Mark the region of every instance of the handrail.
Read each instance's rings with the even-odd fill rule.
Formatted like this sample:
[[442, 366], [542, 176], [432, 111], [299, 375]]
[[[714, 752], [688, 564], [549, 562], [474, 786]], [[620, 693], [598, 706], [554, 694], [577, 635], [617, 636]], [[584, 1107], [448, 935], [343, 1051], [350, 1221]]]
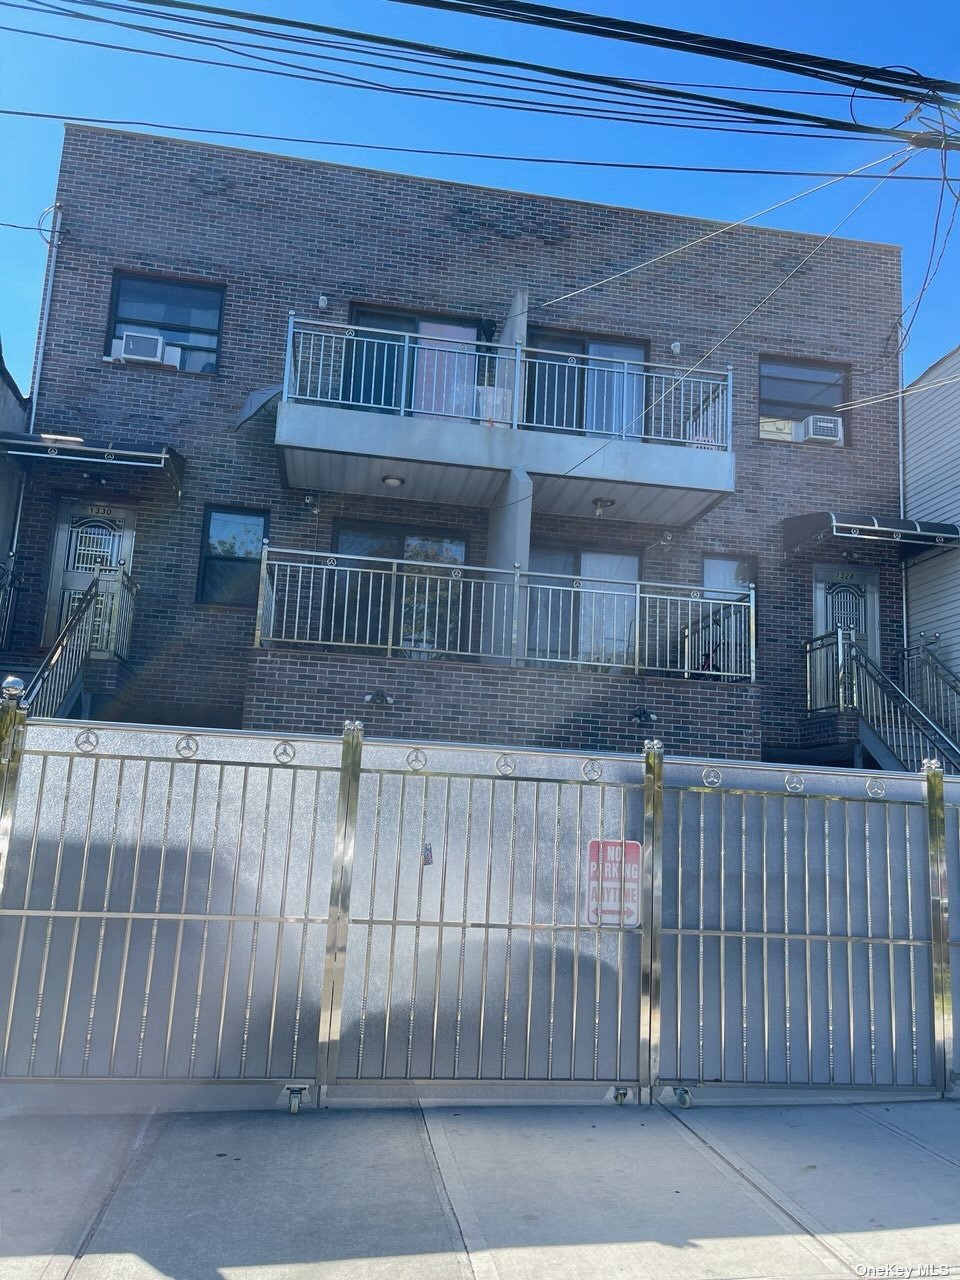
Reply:
[[896, 682], [886, 675], [855, 640], [852, 632], [838, 631], [816, 637], [806, 643], [808, 682], [808, 711], [855, 711], [898, 761], [908, 770], [918, 771], [926, 760], [940, 755], [952, 772], [960, 773], [960, 745], [915, 702]]
[[952, 757], [952, 763], [960, 770], [960, 745], [945, 730], [923, 711], [896, 682], [886, 675], [881, 669], [856, 642], [851, 641], [851, 649], [856, 665], [863, 671], [890, 696], [904, 705], [913, 718], [921, 722], [928, 736], [936, 742], [941, 743], [946, 753]]
[[38, 716], [57, 714], [73, 686], [74, 681], [91, 649], [93, 634], [94, 610], [100, 585], [98, 576], [87, 587], [42, 663], [28, 684], [21, 701], [28, 714]]
[[277, 549], [263, 543], [254, 644], [293, 643], [383, 653], [388, 657], [470, 659], [512, 664], [558, 664], [638, 675], [642, 671], [664, 671], [690, 678], [755, 680], [754, 594], [682, 585], [584, 577], [474, 566]]
[[916, 702], [922, 706], [932, 718], [942, 725], [956, 738], [960, 735], [960, 679], [934, 651], [929, 644], [924, 643], [904, 650], [901, 661], [904, 685]]
[[[406, 334], [402, 331], [321, 320], [304, 319], [291, 312], [293, 324], [297, 329], [310, 327], [320, 330], [337, 330], [347, 337], [370, 335], [387, 338], [399, 344], [405, 336], [425, 344], [457, 350], [464, 347], [466, 340], [430, 335], [423, 339], [416, 333]], [[620, 369], [625, 364], [645, 369], [666, 372], [681, 378], [687, 374], [693, 375], [693, 371], [678, 369], [676, 365], [565, 351], [521, 345], [524, 354], [560, 356], [565, 362], [571, 358], [587, 362], [591, 365], [602, 363]], [[475, 341], [479, 354], [498, 352], [514, 355], [515, 345], [488, 342], [478, 335]], [[696, 376], [726, 380], [727, 374], [725, 370], [696, 367]]]
[[[404, 569], [453, 570], [470, 571], [492, 576], [498, 575], [512, 579], [515, 571], [488, 566], [469, 564], [447, 564], [427, 561], [403, 560], [345, 553], [278, 547], [270, 541], [268, 551], [270, 564], [278, 562], [278, 557], [290, 556], [294, 564], [304, 558], [322, 560], [326, 566], [343, 561], [358, 569], [372, 565], [381, 565], [391, 568], [395, 565], [402, 565]], [[637, 586], [673, 590], [720, 605], [726, 603], [743, 603], [749, 599], [749, 591], [714, 587], [703, 588], [686, 583], [670, 583], [653, 580], [619, 579], [557, 574], [535, 570], [518, 571], [521, 575], [537, 579], [553, 579], [565, 586], [578, 580], [591, 590], [596, 584], [627, 586], [632, 592]]]
[[727, 452], [731, 450], [732, 371], [693, 369], [610, 356], [488, 343], [478, 337], [458, 339], [324, 321], [299, 321], [289, 316], [283, 387], [283, 400], [397, 415], [449, 418], [488, 424], [492, 427], [609, 436], [626, 441], [650, 442]]

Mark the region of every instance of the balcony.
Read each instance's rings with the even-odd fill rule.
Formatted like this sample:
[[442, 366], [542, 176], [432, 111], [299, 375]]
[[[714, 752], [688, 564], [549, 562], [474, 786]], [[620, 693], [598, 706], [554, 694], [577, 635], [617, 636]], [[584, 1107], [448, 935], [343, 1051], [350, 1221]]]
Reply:
[[289, 483], [297, 487], [382, 495], [385, 469], [403, 481], [403, 497], [493, 507], [507, 475], [521, 471], [532, 481], [533, 510], [593, 516], [596, 496], [613, 499], [616, 517], [686, 525], [734, 488], [734, 459], [731, 446], [732, 379], [729, 372], [685, 371], [654, 364], [512, 346], [461, 342], [384, 330], [302, 321], [291, 315], [277, 437]]
[[256, 645], [295, 644], [326, 650], [376, 654], [413, 660], [468, 660], [491, 664], [573, 668], [618, 674], [658, 673], [690, 678], [748, 681], [755, 680], [755, 594], [658, 583], [575, 578], [472, 566], [363, 558], [331, 553], [281, 549], [265, 544], [261, 565]]

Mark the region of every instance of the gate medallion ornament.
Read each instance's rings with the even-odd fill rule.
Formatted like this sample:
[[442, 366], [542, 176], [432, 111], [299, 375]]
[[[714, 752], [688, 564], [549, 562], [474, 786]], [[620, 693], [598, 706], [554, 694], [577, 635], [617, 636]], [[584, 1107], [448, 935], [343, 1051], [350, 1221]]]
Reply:
[[785, 787], [788, 792], [796, 794], [802, 792], [805, 787], [805, 782], [802, 776], [795, 774], [788, 774], [785, 778]]
[[81, 751], [87, 753], [91, 752], [96, 749], [99, 744], [99, 737], [97, 733], [90, 729], [86, 729], [77, 734], [75, 738], [75, 745]]
[[722, 774], [717, 768], [705, 768], [702, 773], [702, 779], [705, 785], [709, 787], [718, 787], [722, 781]]
[[600, 779], [602, 775], [602, 764], [597, 760], [592, 758], [585, 761], [581, 770], [583, 777], [588, 781], [596, 781]]
[[409, 752], [406, 757], [406, 762], [410, 769], [417, 771], [423, 769], [427, 762], [425, 753], [419, 749], [414, 749]]
[[175, 749], [180, 758], [189, 759], [196, 755], [199, 749], [199, 744], [197, 738], [191, 735], [183, 735], [176, 740]]
[[501, 775], [508, 776], [514, 773], [516, 769], [516, 763], [515, 758], [507, 754], [501, 754], [496, 761], [496, 769]]
[[886, 790], [884, 782], [878, 778], [870, 778], [866, 784], [866, 789], [867, 793], [870, 797], [879, 799], [885, 796]]
[[292, 762], [296, 756], [296, 749], [292, 743], [287, 740], [281, 740], [276, 745], [273, 752], [274, 757], [279, 763], [284, 764]]

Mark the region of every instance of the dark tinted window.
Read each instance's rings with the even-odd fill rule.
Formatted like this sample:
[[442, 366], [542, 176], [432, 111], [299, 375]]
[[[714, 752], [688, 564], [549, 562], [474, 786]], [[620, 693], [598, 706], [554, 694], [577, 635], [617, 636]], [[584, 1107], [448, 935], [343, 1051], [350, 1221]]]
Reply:
[[760, 417], [799, 420], [814, 414], [831, 414], [846, 400], [846, 372], [842, 369], [821, 364], [762, 359], [760, 363]]
[[185, 371], [211, 373], [216, 371], [222, 319], [223, 289], [217, 286], [206, 286], [151, 277], [118, 274], [115, 278], [112, 314], [106, 354], [112, 354], [113, 340], [122, 340], [125, 333], [154, 335], [162, 338], [166, 347], [179, 350], [180, 356], [168, 361]]
[[264, 512], [230, 509], [208, 509], [205, 516], [197, 597], [200, 602], [241, 607], [255, 607], [257, 603], [262, 543], [267, 531], [267, 517]]

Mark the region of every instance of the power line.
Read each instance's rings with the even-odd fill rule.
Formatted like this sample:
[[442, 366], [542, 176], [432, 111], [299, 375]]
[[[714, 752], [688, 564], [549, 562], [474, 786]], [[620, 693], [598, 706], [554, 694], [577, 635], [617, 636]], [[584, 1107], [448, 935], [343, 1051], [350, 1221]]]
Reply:
[[[841, 179], [870, 179], [872, 175], [857, 170], [847, 173], [837, 171], [774, 169], [722, 166], [677, 165], [638, 162], [601, 160], [401, 146], [249, 131], [157, 122], [147, 120], [84, 116], [67, 113], [27, 111], [0, 107], [0, 116], [122, 128], [157, 129], [182, 133], [369, 151], [450, 158], [478, 159], [505, 162], [636, 171], [656, 171], [704, 174]], [[941, 175], [892, 174], [887, 181], [922, 182], [942, 182]], [[884, 157], [871, 163], [883, 163]]]
[[[301, 20], [289, 19], [196, 3], [192, 0], [151, 0], [152, 7], [207, 14], [238, 21], [361, 39], [394, 48], [412, 49], [460, 61], [471, 61], [480, 65], [506, 66], [564, 77], [633, 93], [651, 91], [651, 87], [615, 77], [601, 76], [486, 55], [448, 49], [387, 37], [347, 31]], [[680, 100], [714, 109], [725, 109], [767, 120], [803, 125], [819, 130], [827, 128], [854, 135], [898, 138], [921, 146], [917, 135], [854, 122], [698, 94], [666, 88], [662, 83], [654, 91], [654, 96]], [[115, 3], [110, 0], [74, 0], [75, 4], [124, 12], [150, 13], [151, 10]], [[390, 91], [420, 94], [413, 90], [401, 90], [393, 86]], [[484, 105], [506, 105], [487, 98]]]
[[[97, 48], [189, 64], [243, 71], [313, 83], [327, 83], [346, 88], [362, 88], [377, 92], [490, 107], [501, 110], [519, 110], [540, 114], [547, 114], [632, 124], [646, 124], [669, 128], [739, 134], [749, 136], [814, 137], [829, 140], [847, 140], [851, 132], [837, 134], [801, 132], [797, 130], [738, 127], [724, 124], [682, 123], [662, 118], [651, 118], [599, 110], [565, 110], [554, 106], [505, 100], [500, 96], [438, 94], [420, 90], [371, 82], [350, 82], [342, 77], [314, 72], [296, 72], [190, 56], [165, 51], [92, 40], [0, 24], [0, 30], [76, 46]], [[896, 134], [881, 130], [866, 140], [881, 141]], [[912, 135], [902, 134], [904, 140], [910, 140]]]
[[875, 405], [897, 399], [902, 396], [912, 395], [921, 392], [960, 382], [960, 375], [951, 375], [951, 376], [919, 385], [913, 385], [898, 391], [852, 401], [836, 406], [836, 410], [845, 411], [856, 408]]
[[716, 37], [575, 10], [554, 8], [521, 0], [394, 0], [394, 2], [599, 36], [804, 75], [858, 87], [871, 93], [878, 83], [884, 93], [895, 85], [898, 97], [925, 103], [931, 101], [933, 95], [960, 94], [960, 83], [922, 75], [895, 67], [880, 67], [768, 46]]

